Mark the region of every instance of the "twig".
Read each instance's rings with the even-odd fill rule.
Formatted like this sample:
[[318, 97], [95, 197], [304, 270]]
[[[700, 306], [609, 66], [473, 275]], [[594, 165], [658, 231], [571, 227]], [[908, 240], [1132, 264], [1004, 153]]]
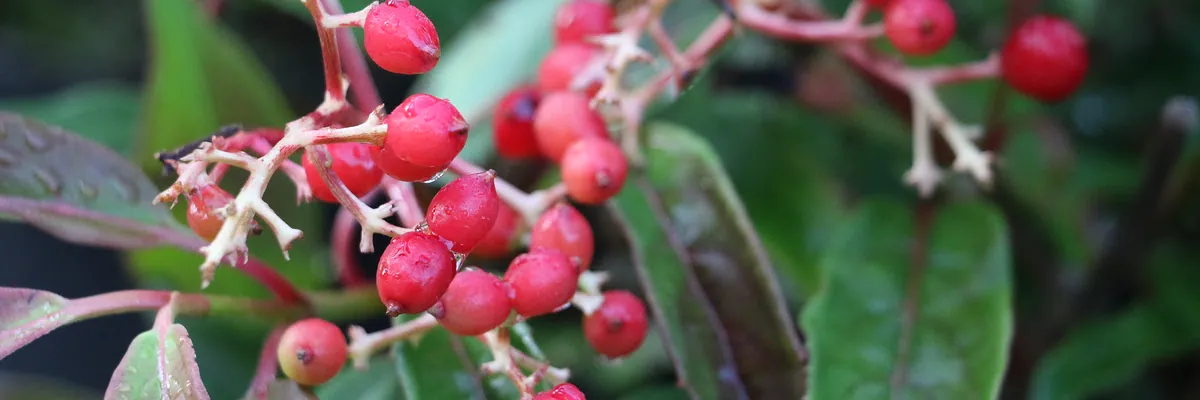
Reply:
[[422, 314], [421, 316], [400, 325], [368, 334], [364, 329], [358, 326], [351, 326], [348, 331], [350, 341], [349, 348], [349, 354], [355, 369], [366, 370], [371, 356], [381, 350], [399, 341], [421, 335], [439, 325], [437, 319], [429, 314]]

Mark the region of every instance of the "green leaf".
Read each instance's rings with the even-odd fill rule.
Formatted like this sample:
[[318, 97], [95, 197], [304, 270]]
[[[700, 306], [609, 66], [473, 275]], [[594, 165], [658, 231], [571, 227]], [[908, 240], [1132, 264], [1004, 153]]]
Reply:
[[739, 198], [714, 151], [706, 142], [685, 128], [656, 122], [644, 128], [644, 148], [648, 163], [647, 172], [672, 234], [686, 250], [698, 281], [708, 297], [728, 338], [739, 374], [750, 397], [775, 396], [798, 399], [804, 395], [804, 355], [791, 314], [787, 309], [772, 266]]
[[145, 175], [119, 155], [104, 147], [63, 129], [9, 113], [0, 113], [0, 217], [22, 221], [38, 227], [64, 240], [75, 243], [126, 249], [153, 247], [165, 243], [182, 244], [194, 242], [197, 238], [170, 216], [165, 207], [150, 205], [158, 191]]
[[699, 399], [742, 397], [744, 389], [738, 377], [724, 372], [736, 370], [724, 332], [708, 299], [695, 277], [694, 268], [683, 261], [687, 256], [678, 252], [656, 217], [654, 206], [650, 201], [655, 195], [630, 182], [610, 204], [610, 209], [621, 224], [631, 249], [633, 262], [646, 294], [648, 305], [674, 364], [680, 385]]
[[[485, 398], [477, 366], [466, 359], [464, 344], [461, 339], [438, 327], [431, 330], [415, 340], [399, 342], [392, 347], [392, 354], [395, 360], [395, 370], [398, 375], [405, 400]], [[395, 320], [398, 324], [410, 320], [412, 316], [401, 316]]]
[[171, 324], [164, 326], [158, 326], [135, 337], [121, 362], [118, 366], [108, 386], [105, 400], [161, 398], [207, 400], [209, 396], [205, 387], [200, 378], [194, 351], [186, 329], [181, 324]]
[[0, 372], [0, 398], [8, 400], [72, 400], [98, 398], [103, 396], [92, 388], [83, 386], [60, 377], [56, 377], [9, 372]]
[[402, 390], [397, 376], [394, 362], [386, 357], [376, 357], [368, 366], [367, 370], [361, 371], [351, 368], [345, 369], [332, 380], [320, 386], [316, 392], [318, 398], [324, 400], [388, 400], [401, 398]]
[[62, 311], [70, 301], [54, 293], [33, 289], [0, 287], [0, 360], [26, 345], [55, 329], [73, 321], [73, 316], [63, 315]]
[[542, 57], [552, 47], [552, 17], [556, 9], [564, 0], [505, 0], [496, 2], [455, 38], [454, 45], [445, 49], [437, 67], [418, 81], [415, 91], [449, 99], [472, 124], [471, 134], [461, 156], [473, 162], [480, 162], [491, 153], [491, 130], [487, 123], [478, 123], [487, 119], [491, 106], [510, 89], [530, 79], [536, 71]]
[[834, 399], [923, 398], [988, 399], [997, 397], [1007, 361], [1008, 345], [1012, 335], [1010, 256], [1007, 228], [998, 212], [984, 203], [951, 204], [938, 211], [932, 225], [927, 245], [928, 265], [912, 266], [913, 213], [904, 204], [877, 200], [861, 205], [853, 219], [842, 229], [824, 261], [825, 278], [821, 290], [802, 315], [811, 353], [810, 395], [813, 400]]
[[281, 126], [292, 118], [281, 92], [267, 72], [238, 38], [206, 17], [197, 2], [188, 0], [146, 0], [145, 4], [148, 21], [148, 33], [152, 39], [151, 68], [147, 89], [143, 131], [135, 154], [147, 169], [160, 169], [152, 155], [157, 151], [172, 149], [210, 134], [223, 125], [236, 123], [248, 126]]
[[0, 110], [6, 110], [61, 127], [69, 131], [77, 132], [83, 137], [101, 144], [122, 155], [129, 155], [132, 151], [135, 134], [135, 122], [140, 102], [140, 93], [136, 88], [128, 85], [115, 83], [92, 83], [77, 85], [52, 94], [33, 98], [17, 98], [0, 101]]

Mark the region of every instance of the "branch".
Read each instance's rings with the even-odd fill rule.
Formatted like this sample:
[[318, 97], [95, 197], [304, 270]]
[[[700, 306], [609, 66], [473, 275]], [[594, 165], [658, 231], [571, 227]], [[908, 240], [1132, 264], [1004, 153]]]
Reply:
[[359, 370], [366, 370], [372, 355], [400, 341], [421, 335], [439, 325], [438, 320], [430, 314], [426, 313], [405, 323], [380, 331], [368, 334], [361, 326], [351, 326], [348, 331], [350, 340], [349, 349], [349, 354], [354, 367]]
[[269, 398], [269, 385], [276, 380], [278, 361], [277, 349], [282, 335], [287, 326], [282, 324], [273, 329], [268, 335], [264, 342], [259, 358], [255, 374], [252, 380], [246, 397], [261, 400], [265, 400]]
[[414, 228], [424, 221], [424, 216], [419, 203], [412, 183], [396, 180], [390, 177], [384, 176], [383, 184], [391, 201], [394, 205], [396, 216], [400, 220], [402, 225], [409, 228]]
[[393, 237], [399, 236], [412, 230], [392, 225], [383, 219], [392, 214], [392, 206], [391, 202], [385, 203], [378, 208], [372, 209], [360, 199], [355, 196], [331, 170], [332, 159], [327, 150], [322, 146], [313, 146], [306, 151], [306, 155], [316, 168], [323, 181], [327, 184], [336, 198], [361, 226], [361, 235], [359, 249], [361, 253], [374, 253], [373, 240], [373, 234], [378, 233]]

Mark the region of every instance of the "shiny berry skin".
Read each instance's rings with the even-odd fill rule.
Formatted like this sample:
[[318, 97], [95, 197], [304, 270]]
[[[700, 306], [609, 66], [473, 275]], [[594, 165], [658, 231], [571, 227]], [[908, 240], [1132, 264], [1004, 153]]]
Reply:
[[886, 8], [884, 18], [885, 34], [893, 45], [902, 53], [919, 56], [933, 54], [945, 47], [952, 39], [956, 29], [956, 18], [949, 4], [944, 0], [895, 0]]
[[554, 249], [537, 249], [518, 256], [510, 263], [504, 278], [511, 288], [510, 296], [513, 308], [519, 314], [528, 318], [552, 313], [568, 303], [574, 295], [577, 284], [578, 275], [577, 270], [566, 255]]
[[217, 210], [224, 207], [234, 200], [233, 196], [218, 186], [209, 184], [199, 187], [188, 195], [188, 207], [186, 215], [189, 227], [199, 236], [207, 241], [212, 241], [218, 234], [225, 220], [219, 216]]
[[413, 314], [423, 312], [435, 304], [447, 289], [456, 273], [456, 260], [444, 242], [434, 235], [413, 231], [394, 237], [383, 253], [378, 265], [376, 280], [377, 289], [382, 303], [386, 306], [388, 315], [393, 317], [402, 314]]
[[566, 150], [561, 161], [562, 180], [566, 186], [568, 195], [574, 200], [582, 204], [595, 205], [602, 204], [621, 190], [626, 179], [629, 164], [621, 148], [607, 138], [584, 138], [577, 141]]
[[502, 324], [510, 314], [512, 309], [507, 289], [498, 277], [479, 269], [466, 269], [457, 274], [437, 305], [430, 309], [430, 313], [439, 319], [441, 325], [448, 331], [457, 335], [470, 336], [482, 334]]
[[890, 4], [892, 0], [866, 0], [866, 3], [868, 6], [880, 9], [884, 9]]
[[517, 238], [517, 234], [522, 227], [523, 223], [522, 217], [508, 205], [501, 201], [498, 210], [496, 218], [492, 228], [488, 232], [476, 245], [471, 251], [471, 256], [486, 259], [498, 259], [509, 255], [513, 248]]
[[388, 0], [375, 6], [369, 11], [363, 24], [364, 44], [367, 55], [381, 68], [393, 73], [412, 75], [426, 73], [435, 67], [441, 56], [439, 37], [433, 24], [423, 12], [405, 0]]
[[615, 12], [613, 8], [604, 1], [596, 0], [574, 0], [563, 4], [557, 10], [554, 17], [554, 36], [556, 43], [584, 42], [589, 44], [587, 40], [592, 37], [614, 33], [616, 30], [614, 24]]
[[495, 187], [495, 171], [489, 170], [484, 172], [462, 176], [452, 181], [438, 191], [431, 201], [426, 214], [426, 221], [430, 230], [435, 234], [453, 243], [453, 251], [461, 253], [469, 253], [483, 237], [490, 231], [494, 224], [501, 205]]
[[[354, 196], [360, 197], [368, 193], [382, 181], [383, 171], [374, 160], [380, 148], [371, 144], [354, 142], [328, 143], [326, 147], [332, 159], [331, 170], [341, 180]], [[332, 190], [321, 178], [316, 167], [307, 156], [302, 156], [302, 165], [306, 173], [307, 180], [315, 198], [322, 201], [332, 203], [337, 202]]]
[[557, 92], [544, 97], [536, 112], [534, 123], [536, 139], [543, 156], [556, 163], [560, 161], [567, 148], [581, 138], [589, 137], [608, 138], [607, 127], [603, 117], [590, 107], [588, 97], [582, 94], [573, 92]]
[[1001, 76], [1013, 88], [1031, 97], [1050, 102], [1063, 100], [1076, 91], [1083, 82], [1089, 65], [1086, 39], [1069, 20], [1056, 17], [1042, 15], [1029, 18], [1014, 30], [1001, 50]]
[[637, 350], [644, 340], [648, 330], [647, 312], [642, 300], [629, 292], [621, 290], [611, 290], [604, 293], [604, 300], [601, 306], [584, 319], [583, 325], [585, 337], [591, 346], [599, 353], [611, 359], [625, 356]]
[[467, 141], [469, 126], [459, 111], [449, 101], [426, 94], [414, 94], [401, 103], [386, 119], [387, 131], [383, 146], [377, 157], [380, 166], [388, 175], [403, 181], [424, 181], [432, 178], [447, 167], [452, 160], [461, 152]]
[[594, 253], [594, 233], [589, 223], [583, 215], [568, 203], [563, 202], [555, 205], [543, 212], [531, 229], [530, 244], [530, 249], [534, 250], [544, 248], [555, 249], [567, 255], [581, 272], [588, 269]]
[[[603, 54], [597, 46], [583, 43], [564, 43], [556, 46], [547, 54], [540, 64], [537, 74], [538, 89], [544, 93], [549, 93], [572, 90], [572, 83], [579, 74], [584, 71], [590, 62]], [[603, 83], [597, 80], [590, 83], [582, 90], [588, 98], [593, 97]]]
[[533, 86], [521, 86], [512, 90], [503, 97], [493, 109], [494, 143], [497, 152], [500, 156], [512, 159], [534, 158], [540, 156], [540, 151], [535, 137], [533, 124], [535, 112], [541, 99], [541, 93]]
[[542, 392], [536, 395], [533, 399], [536, 400], [586, 400], [585, 395], [574, 385], [570, 383], [562, 383], [547, 391]]
[[282, 333], [277, 350], [277, 355], [279, 366], [288, 378], [302, 385], [315, 386], [327, 382], [339, 373], [347, 359], [347, 342], [341, 330], [335, 325], [325, 320], [317, 318], [310, 318], [294, 322]]

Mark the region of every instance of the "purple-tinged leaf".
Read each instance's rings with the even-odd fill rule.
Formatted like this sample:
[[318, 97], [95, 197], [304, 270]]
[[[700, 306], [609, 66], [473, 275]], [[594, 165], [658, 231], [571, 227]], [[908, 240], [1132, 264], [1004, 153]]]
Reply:
[[277, 379], [270, 382], [265, 388], [265, 396], [260, 397], [252, 394], [248, 394], [242, 400], [314, 400], [319, 398], [308, 393], [293, 381], [285, 379]]
[[154, 328], [135, 337], [113, 375], [108, 387], [104, 400], [147, 399], [168, 399], [205, 400], [209, 399], [208, 392], [201, 380], [192, 343], [185, 328], [177, 323], [165, 324], [157, 323]]
[[72, 321], [73, 317], [65, 315], [62, 311], [70, 301], [53, 293], [31, 289], [0, 287], [0, 359], [4, 358], [20, 348], [53, 330]]
[[165, 207], [151, 205], [158, 191], [144, 173], [111, 150], [59, 127], [45, 124], [16, 114], [0, 112], [0, 218], [23, 221], [40, 228], [64, 240], [75, 243], [125, 249], [145, 248], [165, 244], [195, 243], [194, 235], [174, 219]]

